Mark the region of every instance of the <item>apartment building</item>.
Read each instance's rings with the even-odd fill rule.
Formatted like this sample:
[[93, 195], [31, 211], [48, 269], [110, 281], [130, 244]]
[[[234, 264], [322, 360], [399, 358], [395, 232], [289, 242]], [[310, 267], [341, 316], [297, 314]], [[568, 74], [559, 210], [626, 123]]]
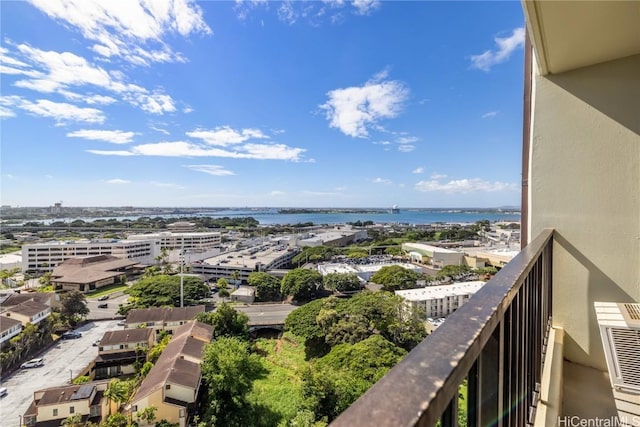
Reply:
[[62, 425], [63, 421], [70, 416], [80, 415], [83, 423], [91, 422], [96, 424], [105, 420], [108, 413], [108, 399], [104, 397], [104, 392], [107, 388], [109, 382], [94, 382], [77, 385], [69, 385], [44, 389], [35, 391], [32, 403], [23, 415], [22, 422], [26, 427], [46, 427]]
[[134, 363], [139, 362], [145, 362], [147, 351], [155, 344], [155, 330], [151, 328], [136, 328], [130, 329], [107, 331], [103, 336], [98, 344], [98, 355], [95, 359], [91, 374], [94, 379], [102, 379], [135, 373]]
[[205, 312], [205, 308], [202, 304], [197, 306], [175, 307], [157, 307], [142, 309], [134, 309], [129, 311], [125, 320], [124, 329], [129, 330], [144, 327], [154, 330], [156, 337], [163, 331], [173, 334], [181, 326], [195, 319], [197, 314]]
[[9, 318], [19, 322], [24, 326], [28, 323], [37, 324], [50, 316], [52, 304], [57, 300], [57, 295], [50, 293], [40, 293], [35, 292], [31, 293], [25, 293], [17, 294], [15, 293], [5, 294], [0, 301], [0, 317]]
[[22, 247], [22, 271], [31, 271], [51, 272], [59, 265], [70, 258], [100, 255], [112, 255], [122, 259], [127, 259], [138, 263], [150, 265], [156, 263], [155, 259], [160, 252], [160, 241], [151, 239], [139, 240], [114, 240], [102, 239], [99, 240], [55, 241], [44, 243], [27, 244]]
[[132, 414], [142, 411], [146, 408], [152, 406], [156, 408], [156, 419], [164, 419], [171, 423], [175, 423], [182, 427], [187, 426], [197, 401], [201, 382], [201, 363], [203, 358], [204, 348], [212, 339], [213, 330], [211, 326], [196, 321], [192, 321], [177, 328], [172, 338], [153, 367], [145, 378], [125, 409]]
[[202, 251], [221, 247], [221, 232], [157, 232], [159, 233], [140, 234], [136, 234], [128, 236], [127, 240], [146, 240], [151, 239], [160, 241], [160, 248], [169, 250]]
[[16, 319], [9, 317], [4, 316], [0, 316], [0, 346], [4, 345], [4, 343], [9, 341], [12, 337], [17, 336], [21, 332], [23, 327], [22, 322]]
[[414, 313], [420, 313], [423, 318], [436, 318], [445, 317], [454, 312], [470, 299], [485, 283], [481, 281], [471, 281], [469, 282], [458, 282], [446, 285], [430, 286], [424, 288], [401, 290], [395, 291], [395, 294], [403, 298], [407, 307], [410, 308], [409, 312]]

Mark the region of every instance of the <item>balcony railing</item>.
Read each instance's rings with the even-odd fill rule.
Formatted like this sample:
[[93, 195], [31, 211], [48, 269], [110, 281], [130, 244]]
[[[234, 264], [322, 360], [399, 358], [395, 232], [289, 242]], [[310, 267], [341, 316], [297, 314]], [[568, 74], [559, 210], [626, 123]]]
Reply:
[[551, 322], [552, 290], [552, 256], [553, 230], [545, 230], [527, 246], [490, 281], [387, 374], [331, 424], [335, 427], [374, 426], [451, 426], [465, 425], [474, 426], [522, 426], [532, 424], [538, 399], [543, 361]]

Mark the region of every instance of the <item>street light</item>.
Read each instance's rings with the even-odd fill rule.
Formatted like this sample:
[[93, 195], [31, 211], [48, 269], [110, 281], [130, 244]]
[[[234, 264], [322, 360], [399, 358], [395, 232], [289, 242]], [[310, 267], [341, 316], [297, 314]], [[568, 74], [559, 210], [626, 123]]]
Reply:
[[184, 264], [184, 235], [182, 238], [182, 242], [181, 249], [179, 257], [180, 265], [180, 307], [182, 308], [184, 305], [184, 278], [183, 274]]

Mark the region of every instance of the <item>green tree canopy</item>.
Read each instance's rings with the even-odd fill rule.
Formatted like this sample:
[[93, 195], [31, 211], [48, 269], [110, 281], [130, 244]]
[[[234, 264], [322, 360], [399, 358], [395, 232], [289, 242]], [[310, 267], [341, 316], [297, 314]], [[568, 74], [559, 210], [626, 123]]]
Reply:
[[301, 300], [305, 301], [313, 299], [316, 295], [316, 292], [322, 288], [322, 276], [318, 271], [314, 270], [298, 268], [290, 271], [283, 277], [281, 284], [281, 294], [292, 296], [294, 300]]
[[442, 267], [440, 271], [436, 274], [436, 279], [441, 279], [445, 277], [450, 277], [466, 273], [471, 271], [471, 268], [465, 265], [447, 265]]
[[248, 280], [249, 285], [256, 287], [256, 299], [259, 301], [267, 301], [280, 300], [280, 280], [270, 274], [263, 272], [254, 272], [249, 275]]
[[[159, 275], [142, 278], [127, 291], [135, 300], [136, 307], [144, 308], [148, 307], [175, 306], [180, 306], [180, 277], [176, 275]], [[186, 276], [183, 278], [184, 284], [184, 305], [191, 305], [195, 304], [200, 300], [207, 297], [209, 293], [209, 289], [199, 278], [191, 276]]]
[[333, 256], [342, 254], [340, 250], [332, 247], [324, 246], [317, 246], [313, 247], [306, 247], [298, 254], [292, 259], [292, 264], [296, 265], [305, 263], [310, 262], [329, 261]]
[[325, 288], [334, 291], [342, 292], [349, 291], [354, 291], [362, 289], [362, 284], [358, 276], [354, 273], [330, 273], [323, 277], [323, 283]]
[[248, 338], [249, 334], [248, 329], [248, 318], [246, 314], [236, 310], [230, 305], [223, 302], [214, 312], [200, 313], [195, 317], [199, 321], [212, 325], [214, 329], [213, 334], [215, 338], [222, 337], [236, 337], [244, 339]]
[[250, 405], [246, 398], [247, 393], [252, 389], [254, 379], [262, 369], [258, 356], [251, 353], [249, 343], [234, 337], [221, 337], [206, 346], [202, 366], [202, 374], [208, 390], [208, 398], [207, 411], [205, 418], [206, 425], [220, 426], [239, 427], [247, 425], [247, 419], [250, 415]]
[[89, 308], [87, 307], [85, 295], [80, 292], [74, 290], [61, 294], [59, 311], [63, 321], [68, 322], [72, 325], [85, 318], [89, 313]]
[[398, 265], [393, 265], [389, 266], [384, 266], [373, 275], [369, 280], [374, 283], [381, 284], [385, 290], [392, 291], [404, 289], [410, 289], [416, 287], [417, 280], [421, 279], [423, 275], [407, 269]]

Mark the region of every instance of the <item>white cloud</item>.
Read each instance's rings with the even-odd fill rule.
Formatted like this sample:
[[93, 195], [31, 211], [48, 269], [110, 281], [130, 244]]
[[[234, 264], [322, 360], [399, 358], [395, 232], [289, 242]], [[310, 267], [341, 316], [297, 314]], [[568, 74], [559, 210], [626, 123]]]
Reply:
[[399, 146], [398, 147], [398, 151], [403, 152], [410, 152], [414, 151], [416, 147], [413, 145], [408, 144], [404, 144]]
[[[69, 52], [44, 51], [25, 44], [19, 44], [15, 55], [21, 55], [27, 61], [31, 63], [30, 70], [23, 70], [22, 74], [32, 78], [15, 81], [14, 86], [44, 93], [57, 93], [74, 102], [84, 102], [91, 105], [98, 104], [107, 105], [118, 101], [114, 98], [104, 94], [91, 93], [91, 90], [107, 91], [120, 96], [132, 105], [152, 114], [160, 114], [176, 111], [175, 103], [171, 97], [158, 89], [150, 91], [140, 86], [128, 83], [125, 74], [117, 70], [108, 71], [101, 67], [91, 64], [84, 58]], [[79, 94], [69, 89], [82, 87], [83, 93]]]
[[274, 190], [269, 193], [269, 196], [279, 197], [280, 196], [285, 196], [286, 194], [286, 192], [278, 190]]
[[511, 36], [502, 38], [496, 36], [494, 39], [496, 46], [495, 50], [488, 50], [478, 55], [472, 55], [471, 58], [472, 67], [478, 69], [489, 72], [494, 65], [505, 62], [515, 50], [524, 46], [525, 34], [524, 27], [514, 28]]
[[491, 119], [497, 116], [499, 112], [497, 111], [491, 111], [482, 115], [481, 118], [486, 119]]
[[152, 126], [148, 127], [152, 130], [162, 133], [166, 135], [168, 135], [171, 133], [165, 129], [157, 127]]
[[404, 136], [396, 139], [396, 142], [400, 144], [406, 144], [413, 143], [419, 141], [419, 138], [414, 136]]
[[41, 99], [34, 102], [22, 99], [17, 106], [19, 108], [29, 112], [34, 115], [42, 117], [49, 117], [54, 119], [58, 124], [62, 124], [71, 121], [91, 123], [103, 123], [105, 119], [103, 112], [93, 108], [81, 108], [71, 104], [65, 103], [60, 103]]
[[330, 122], [330, 127], [338, 129], [348, 136], [357, 137], [368, 137], [368, 127], [375, 127], [381, 119], [394, 118], [401, 112], [404, 103], [409, 95], [409, 91], [403, 82], [391, 80], [384, 80], [388, 77], [386, 72], [381, 72], [362, 86], [351, 87], [333, 90], [327, 93], [328, 101], [320, 106], [326, 113], [326, 117]]
[[433, 180], [438, 180], [443, 179], [449, 177], [445, 174], [434, 173], [429, 177]]
[[381, 184], [391, 184], [392, 182], [391, 180], [383, 178], [378, 177], [371, 180], [372, 183]]
[[132, 155], [157, 156], [168, 157], [216, 157], [246, 159], [279, 160], [301, 161], [301, 155], [307, 150], [300, 148], [289, 147], [283, 144], [247, 144], [240, 146], [234, 146], [235, 150], [230, 150], [219, 148], [212, 148], [206, 145], [196, 144], [184, 141], [173, 141], [171, 142], [163, 142], [144, 144], [132, 147], [129, 151], [123, 151], [87, 150], [91, 153], [101, 155], [115, 155], [119, 156]]
[[519, 186], [514, 183], [507, 183], [498, 181], [492, 182], [477, 178], [467, 179], [451, 180], [447, 182], [442, 182], [438, 179], [433, 179], [419, 182], [415, 184], [415, 189], [422, 192], [466, 193], [479, 192], [519, 191]]
[[67, 133], [67, 137], [83, 138], [90, 140], [101, 140], [116, 144], [126, 144], [131, 142], [136, 133], [130, 131], [112, 130], [114, 131], [106, 130], [80, 130]]
[[162, 188], [180, 189], [184, 189], [187, 188], [183, 186], [178, 184], [170, 183], [165, 183], [161, 182], [151, 181], [150, 184], [154, 186]]
[[219, 146], [224, 146], [242, 143], [250, 139], [265, 139], [269, 138], [261, 130], [248, 128], [249, 129], [235, 130], [228, 126], [221, 126], [214, 129], [215, 130], [197, 129], [185, 134], [190, 137], [201, 139], [210, 145]]
[[384, 140], [386, 141], [377, 141], [373, 142], [373, 144], [378, 145], [391, 145], [391, 143], [392, 142]]
[[203, 19], [202, 12], [198, 5], [189, 0], [131, 0], [126, 2], [116, 1], [84, 0], [29, 0], [33, 5], [54, 19], [61, 21], [77, 30], [88, 40], [96, 42], [92, 50], [103, 57], [120, 57], [137, 65], [148, 65], [153, 62], [167, 62], [184, 61], [182, 55], [174, 52], [163, 39], [167, 36], [178, 34], [184, 37], [194, 34], [212, 34], [211, 30]]
[[131, 181], [123, 179], [115, 178], [116, 179], [111, 179], [104, 181], [109, 184], [120, 185], [127, 184], [131, 183]]
[[356, 9], [358, 14], [362, 15], [366, 15], [380, 6], [380, 2], [377, 0], [354, 0], [353, 5]]
[[226, 169], [222, 166], [218, 165], [185, 165], [184, 167], [188, 168], [192, 170], [216, 176], [224, 176], [235, 175], [235, 173]]
[[195, 110], [191, 107], [187, 106], [188, 107], [184, 107], [182, 111], [184, 114], [188, 114], [194, 111]]
[[425, 169], [424, 167], [418, 167], [411, 172], [415, 174], [420, 174], [424, 173]]

